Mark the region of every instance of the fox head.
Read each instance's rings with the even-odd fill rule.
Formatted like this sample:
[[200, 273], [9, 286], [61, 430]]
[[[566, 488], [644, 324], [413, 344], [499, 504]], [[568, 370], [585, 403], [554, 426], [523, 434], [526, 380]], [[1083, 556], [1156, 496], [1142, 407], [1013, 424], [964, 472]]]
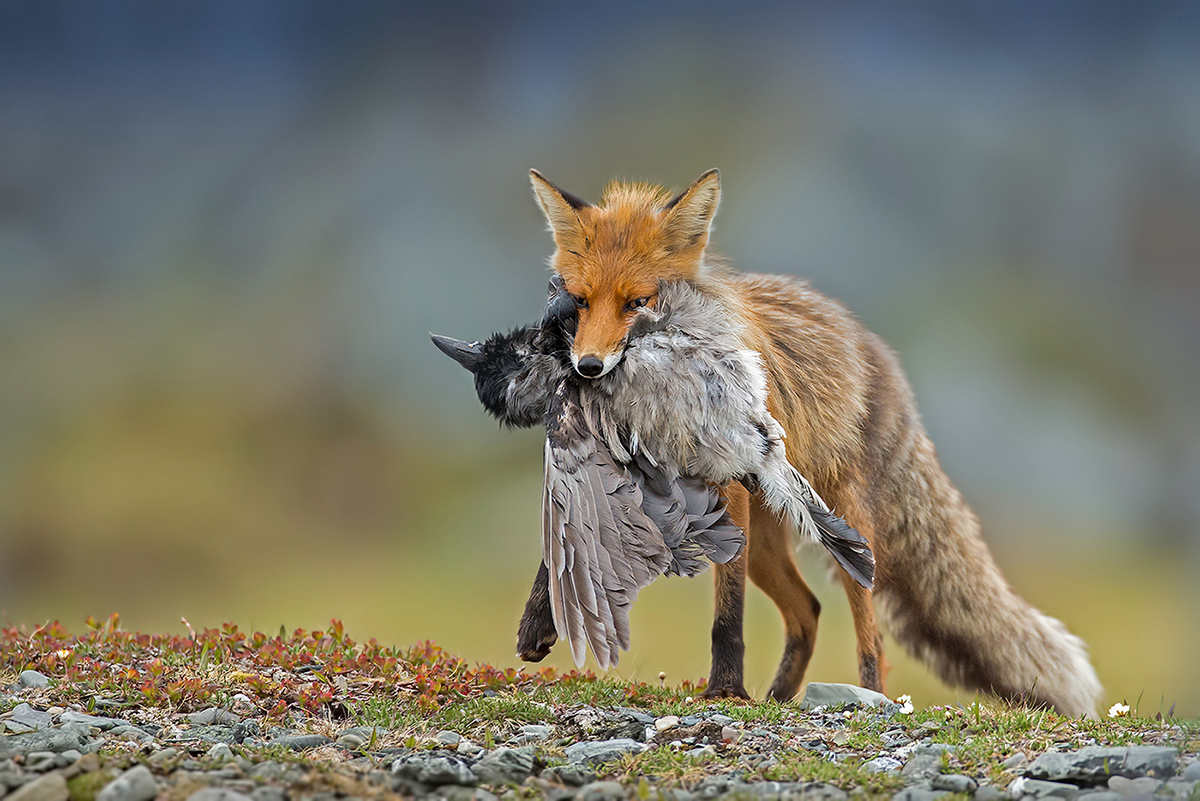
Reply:
[[629, 330], [640, 308], [655, 306], [660, 281], [693, 280], [701, 276], [711, 223], [720, 198], [719, 172], [713, 168], [700, 176], [688, 189], [673, 198], [663, 189], [649, 185], [612, 183], [605, 192], [600, 206], [595, 206], [555, 186], [536, 170], [530, 171], [534, 193], [548, 221], [556, 247], [550, 263], [576, 304], [577, 325], [570, 356], [575, 370], [587, 379], [604, 375], [620, 362]]

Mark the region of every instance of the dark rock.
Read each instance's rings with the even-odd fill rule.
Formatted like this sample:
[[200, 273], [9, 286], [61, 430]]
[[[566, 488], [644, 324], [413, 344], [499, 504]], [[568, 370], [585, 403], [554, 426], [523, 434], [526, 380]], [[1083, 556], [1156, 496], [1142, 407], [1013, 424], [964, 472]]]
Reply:
[[241, 717], [223, 708], [211, 707], [195, 713], [187, 715], [189, 720], [193, 725], [224, 725], [233, 726], [241, 722]]
[[20, 688], [43, 688], [48, 686], [50, 682], [50, 678], [35, 670], [25, 670], [20, 673], [17, 684]]
[[1019, 778], [1010, 785], [1010, 794], [1015, 798], [1027, 797], [1040, 798], [1060, 798], [1072, 801], [1079, 795], [1079, 788], [1073, 784], [1032, 779]]
[[644, 725], [654, 725], [655, 721], [655, 717], [641, 710], [623, 707], [619, 707], [617, 710], [621, 715], [630, 720]]
[[0, 760], [19, 755], [23, 756], [36, 751], [48, 751], [59, 753], [69, 750], [84, 751], [89, 743], [85, 734], [81, 734], [78, 729], [71, 727], [65, 727], [7, 736], [0, 736]]
[[52, 773], [25, 784], [7, 796], [8, 801], [68, 801], [69, 792], [65, 778], [59, 773]]
[[869, 706], [877, 706], [891, 703], [887, 697], [880, 693], [854, 685], [847, 684], [810, 682], [807, 686], [800, 705], [802, 710], [809, 711], [819, 706], [845, 705], [850, 706], [864, 705]]
[[1053, 781], [1070, 781], [1092, 785], [1105, 783], [1111, 775], [1133, 778], [1149, 775], [1159, 779], [1166, 779], [1174, 775], [1177, 752], [1174, 748], [1158, 746], [1139, 746], [1117, 747], [1089, 746], [1078, 751], [1061, 753], [1049, 752], [1042, 754], [1027, 767], [1026, 774], [1032, 778]]
[[150, 801], [158, 795], [159, 789], [155, 780], [149, 769], [143, 765], [138, 765], [126, 771], [106, 785], [96, 796], [96, 801]]
[[1008, 794], [993, 785], [981, 785], [975, 792], [973, 796], [974, 801], [998, 801], [1003, 798], [1009, 798]]
[[242, 744], [248, 738], [261, 736], [261, 729], [259, 723], [254, 720], [247, 720], [236, 724], [232, 728], [231, 733], [232, 741], [237, 744]]
[[566, 785], [578, 787], [596, 780], [596, 775], [580, 762], [573, 764], [557, 765], [548, 768], [541, 773], [541, 778], [549, 780], [556, 780]]
[[932, 788], [936, 790], [944, 790], [955, 793], [972, 793], [978, 788], [978, 783], [973, 779], [967, 776], [959, 774], [943, 774], [933, 777], [931, 782]]
[[478, 783], [478, 779], [466, 764], [460, 760], [452, 757], [416, 754], [398, 759], [393, 763], [392, 772], [394, 776], [428, 786], [435, 786], [447, 784], [465, 785], [470, 786]]
[[281, 745], [296, 751], [302, 751], [307, 750], [331, 743], [332, 741], [327, 737], [317, 734], [291, 734], [279, 736], [270, 741], [270, 745]]
[[893, 797], [892, 801], [931, 801], [942, 796], [949, 795], [948, 791], [936, 789], [926, 786], [913, 786], [902, 789]]
[[904, 780], [910, 784], [923, 781], [929, 781], [941, 773], [944, 753], [953, 751], [955, 747], [942, 744], [924, 744], [918, 746], [913, 750], [907, 763], [901, 771]]
[[599, 741], [575, 743], [564, 749], [568, 760], [573, 763], [580, 763], [591, 766], [614, 760], [628, 754], [640, 753], [645, 747], [633, 739], [624, 738]]
[[533, 746], [518, 749], [506, 748], [497, 748], [471, 767], [472, 772], [485, 784], [520, 784], [533, 773], [535, 758]]

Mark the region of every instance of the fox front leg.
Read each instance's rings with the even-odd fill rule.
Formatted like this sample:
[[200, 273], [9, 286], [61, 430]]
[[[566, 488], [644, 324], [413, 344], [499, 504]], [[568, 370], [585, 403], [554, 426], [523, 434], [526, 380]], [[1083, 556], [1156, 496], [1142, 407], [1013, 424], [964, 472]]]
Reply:
[[529, 662], [539, 662], [547, 656], [557, 639], [557, 634], [550, 604], [548, 568], [543, 560], [540, 564], [518, 628], [517, 653], [520, 659]]

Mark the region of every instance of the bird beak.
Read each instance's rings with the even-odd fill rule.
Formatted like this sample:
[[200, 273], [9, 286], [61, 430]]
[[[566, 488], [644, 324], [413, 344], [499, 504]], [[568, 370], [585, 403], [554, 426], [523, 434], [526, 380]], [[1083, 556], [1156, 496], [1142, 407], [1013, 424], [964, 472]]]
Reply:
[[430, 334], [432, 341], [442, 352], [456, 361], [464, 367], [474, 373], [483, 358], [482, 348], [478, 342], [469, 343], [459, 340], [435, 334]]

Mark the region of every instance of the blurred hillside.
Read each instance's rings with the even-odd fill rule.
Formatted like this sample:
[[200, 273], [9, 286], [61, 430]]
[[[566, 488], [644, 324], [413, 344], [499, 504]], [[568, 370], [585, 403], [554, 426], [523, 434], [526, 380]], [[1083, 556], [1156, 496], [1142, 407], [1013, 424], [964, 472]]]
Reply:
[[[180, 614], [202, 624], [317, 626], [339, 616], [359, 639], [435, 639], [469, 658], [512, 664], [512, 632], [537, 561], [541, 448], [536, 432], [499, 432], [477, 406], [467, 375], [428, 344], [429, 330], [469, 338], [534, 319], [542, 306], [550, 241], [527, 186], [530, 166], [593, 201], [614, 176], [685, 186], [707, 167], [721, 167], [724, 193], [713, 245], [743, 270], [799, 274], [849, 306], [900, 352], [945, 466], [977, 511], [1012, 583], [1089, 640], [1111, 700], [1152, 699], [1200, 715], [1200, 692], [1187, 668], [1200, 662], [1200, 63], [1200, 10], [1188, 3], [1028, 3], [1001, 4], [742, 3], [607, 4], [582, 10], [547, 4], [49, 2], [0, 5], [0, 610], [15, 623], [121, 612], [128, 626], [180, 629]], [[622, 667], [694, 678], [707, 672], [708, 581], [656, 583], [635, 609], [635, 648]], [[816, 562], [806, 570], [827, 609], [811, 677], [852, 681], [854, 652], [843, 602]], [[758, 690], [768, 682], [781, 640], [774, 610], [752, 592], [748, 660]], [[928, 701], [952, 697], [920, 668], [899, 666], [890, 688]]]

